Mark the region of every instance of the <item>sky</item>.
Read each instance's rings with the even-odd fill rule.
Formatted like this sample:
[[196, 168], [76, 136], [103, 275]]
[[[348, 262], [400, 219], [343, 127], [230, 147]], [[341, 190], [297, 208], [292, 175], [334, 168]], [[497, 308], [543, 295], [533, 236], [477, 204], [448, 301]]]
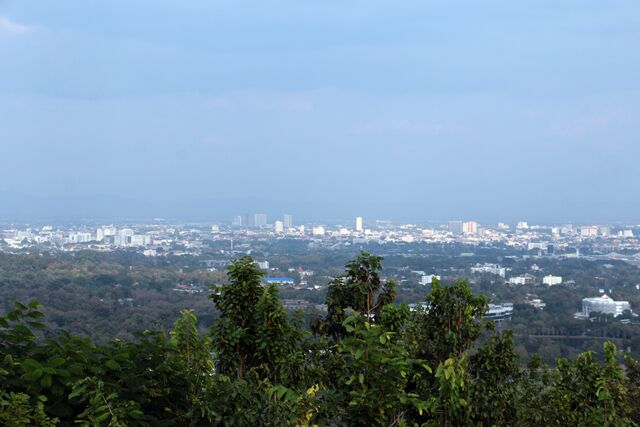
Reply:
[[229, 219], [230, 214], [247, 212], [292, 213], [299, 218], [330, 220], [358, 215], [397, 220], [475, 219], [481, 221], [583, 222], [640, 221], [640, 4], [637, 0], [409, 1], [317, 1], [113, 0], [95, 3], [84, 0], [0, 0], [0, 217], [95, 216], [162, 216]]

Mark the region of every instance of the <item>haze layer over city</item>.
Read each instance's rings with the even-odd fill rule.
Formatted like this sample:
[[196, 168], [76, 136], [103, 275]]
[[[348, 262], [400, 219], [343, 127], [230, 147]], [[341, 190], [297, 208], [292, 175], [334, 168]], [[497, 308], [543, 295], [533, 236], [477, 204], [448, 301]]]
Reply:
[[0, 426], [445, 426], [640, 426], [640, 147], [640, 2], [636, 0], [291, 1], [163, 0], [56, 1], [0, 0]]

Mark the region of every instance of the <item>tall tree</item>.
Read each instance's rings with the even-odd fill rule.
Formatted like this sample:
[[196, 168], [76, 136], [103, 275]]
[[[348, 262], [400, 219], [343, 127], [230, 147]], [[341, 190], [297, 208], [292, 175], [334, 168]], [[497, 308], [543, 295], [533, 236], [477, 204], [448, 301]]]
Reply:
[[233, 261], [228, 270], [229, 283], [219, 287], [213, 286], [211, 298], [220, 313], [220, 317], [212, 326], [212, 339], [218, 362], [218, 370], [225, 375], [234, 375], [239, 379], [243, 379], [249, 369], [254, 369], [272, 379], [283, 380], [283, 372], [292, 367], [290, 363], [292, 355], [299, 354], [299, 340], [301, 333], [298, 327], [290, 322], [278, 297], [277, 289], [273, 286], [265, 287], [261, 286], [263, 273], [256, 265], [253, 259], [247, 256]]
[[415, 312], [413, 327], [414, 339], [413, 343], [418, 356], [425, 359], [435, 366], [451, 357], [459, 357], [472, 346], [479, 337], [482, 330], [482, 324], [481, 319], [487, 308], [488, 301], [487, 297], [474, 295], [466, 280], [460, 280], [449, 286], [442, 286], [438, 281], [434, 279], [431, 292], [426, 299], [426, 305]]
[[337, 339], [345, 334], [345, 329], [342, 323], [345, 318], [345, 309], [351, 309], [362, 314], [373, 322], [381, 318], [382, 308], [394, 301], [396, 294], [396, 284], [393, 280], [385, 282], [380, 278], [380, 274], [382, 257], [372, 255], [363, 251], [353, 260], [348, 262], [345, 267], [346, 271], [344, 275], [336, 278], [330, 283], [327, 296], [328, 314], [321, 326], [323, 332]]

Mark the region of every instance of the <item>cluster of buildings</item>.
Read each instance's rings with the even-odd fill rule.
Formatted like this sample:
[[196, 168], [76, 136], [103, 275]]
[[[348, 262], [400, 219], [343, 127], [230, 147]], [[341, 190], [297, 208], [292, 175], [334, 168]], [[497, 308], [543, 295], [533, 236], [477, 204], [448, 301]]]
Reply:
[[[307, 223], [295, 224], [291, 214], [285, 214], [271, 221], [266, 213], [235, 215], [230, 223], [198, 224], [169, 224], [162, 222], [116, 225], [82, 225], [25, 227], [7, 226], [0, 230], [0, 250], [17, 250], [43, 244], [62, 250], [92, 249], [99, 250], [133, 249], [149, 255], [167, 254], [167, 250], [194, 254], [207, 241], [226, 241], [230, 251], [255, 239], [288, 239], [307, 240], [311, 246], [337, 248], [369, 243], [406, 245], [410, 244], [463, 245], [467, 248], [459, 256], [464, 256], [474, 246], [500, 246], [519, 251], [525, 256], [606, 259], [623, 260], [640, 265], [640, 240], [637, 236], [640, 226], [592, 225], [576, 226], [569, 224], [548, 226], [534, 225], [522, 220], [513, 226], [501, 222], [496, 225], [484, 225], [472, 220], [455, 220], [444, 223], [411, 224], [386, 221], [366, 221], [361, 215], [343, 223]], [[471, 267], [471, 273], [496, 275], [514, 285], [529, 284], [534, 279], [526, 275], [509, 277], [508, 270], [498, 264], [484, 264]], [[549, 275], [542, 280], [544, 284], [551, 286], [563, 283], [560, 276]]]

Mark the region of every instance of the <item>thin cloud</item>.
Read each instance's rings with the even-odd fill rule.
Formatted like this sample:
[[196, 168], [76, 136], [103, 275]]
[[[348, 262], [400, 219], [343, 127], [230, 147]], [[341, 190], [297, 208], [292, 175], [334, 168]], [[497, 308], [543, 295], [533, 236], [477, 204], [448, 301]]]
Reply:
[[0, 32], [4, 32], [14, 34], [22, 34], [30, 32], [35, 28], [33, 27], [17, 23], [6, 17], [0, 16]]

